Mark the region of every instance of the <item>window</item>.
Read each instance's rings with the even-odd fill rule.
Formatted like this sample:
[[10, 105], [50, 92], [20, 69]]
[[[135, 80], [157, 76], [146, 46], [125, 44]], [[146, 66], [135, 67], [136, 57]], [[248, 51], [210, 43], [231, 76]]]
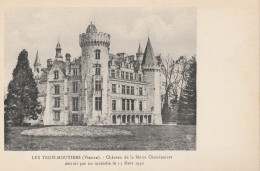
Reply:
[[122, 99], [122, 110], [125, 110], [125, 99]]
[[125, 85], [122, 85], [122, 94], [125, 94]]
[[102, 101], [101, 97], [95, 97], [95, 110], [101, 110], [102, 106]]
[[37, 72], [39, 73], [39, 68], [37, 68]]
[[130, 86], [127, 86], [127, 94], [130, 94]]
[[72, 120], [74, 123], [78, 122], [78, 114], [72, 114]]
[[126, 72], [126, 80], [130, 79], [129, 78], [129, 74], [130, 73]]
[[143, 107], [142, 109], [142, 101], [139, 101], [139, 111], [142, 111]]
[[101, 91], [101, 80], [96, 80], [95, 83], [95, 90], [97, 91]]
[[130, 110], [130, 101], [131, 100], [127, 99], [127, 110]]
[[116, 110], [116, 100], [112, 100], [112, 110]]
[[130, 80], [133, 80], [133, 73], [130, 73]]
[[100, 59], [100, 50], [98, 49], [96, 50], [95, 51], [95, 59]]
[[112, 93], [116, 93], [116, 84], [112, 84]]
[[121, 79], [124, 79], [124, 71], [121, 71]]
[[59, 72], [58, 71], [54, 71], [54, 79], [59, 79]]
[[134, 108], [134, 100], [131, 100], [131, 109], [133, 112]]
[[119, 73], [121, 72], [117, 71], [116, 72], [116, 77], [119, 78]]
[[142, 81], [142, 77], [141, 74], [138, 74], [138, 77], [139, 81]]
[[59, 121], [60, 119], [60, 112], [58, 111], [54, 111], [54, 118], [52, 118], [56, 121]]
[[78, 97], [73, 97], [72, 100], [72, 110], [74, 111], [78, 111]]
[[131, 95], [134, 95], [134, 86], [131, 86]]
[[139, 95], [143, 95], [143, 90], [140, 86], [139, 91]]
[[59, 97], [55, 97], [54, 100], [54, 107], [60, 107], [60, 98]]
[[100, 75], [100, 74], [101, 65], [100, 64], [96, 64], [95, 73], [96, 75]]
[[114, 78], [115, 78], [115, 70], [111, 70], [111, 77]]
[[78, 74], [78, 69], [77, 68], [73, 68], [73, 76], [77, 76]]
[[60, 86], [59, 85], [55, 85], [54, 88], [54, 94], [56, 95], [60, 94]]
[[77, 93], [78, 91], [78, 82], [76, 80], [74, 83], [73, 81], [72, 87], [73, 93]]

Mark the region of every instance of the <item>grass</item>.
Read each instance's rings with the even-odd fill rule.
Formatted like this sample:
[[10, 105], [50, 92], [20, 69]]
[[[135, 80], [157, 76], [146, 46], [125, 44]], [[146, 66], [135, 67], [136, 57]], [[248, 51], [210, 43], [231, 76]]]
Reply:
[[5, 150], [14, 151], [43, 151], [50, 150], [59, 151], [70, 150], [74, 151], [79, 150], [196, 150], [196, 126], [178, 125], [145, 126], [137, 126], [103, 126], [101, 127], [112, 128], [127, 130], [133, 133], [133, 136], [127, 136], [123, 135], [117, 136], [93, 137], [83, 137], [79, 136], [67, 137], [54, 137], [46, 136], [42, 137], [34, 136], [21, 135], [20, 133], [25, 130], [31, 129], [35, 129], [35, 127], [10, 127], [7, 136], [9, 140], [5, 145]]

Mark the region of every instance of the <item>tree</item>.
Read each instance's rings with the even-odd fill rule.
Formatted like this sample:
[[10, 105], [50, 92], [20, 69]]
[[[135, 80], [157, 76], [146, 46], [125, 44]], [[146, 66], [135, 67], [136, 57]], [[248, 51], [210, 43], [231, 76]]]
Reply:
[[5, 106], [5, 120], [6, 120], [10, 119], [13, 125], [18, 126], [22, 125], [24, 121], [25, 118], [30, 118], [28, 117], [35, 119], [37, 118], [37, 113], [40, 113], [40, 103], [37, 102], [38, 92], [37, 84], [36, 83], [34, 79], [32, 70], [29, 65], [28, 57], [28, 53], [26, 50], [22, 50], [24, 51], [21, 51], [18, 57], [18, 61], [16, 66], [14, 70], [13, 71], [13, 78], [10, 82], [8, 86], [8, 91], [7, 96], [4, 102]]
[[161, 61], [161, 70], [164, 76], [165, 81], [164, 84], [164, 90], [165, 92], [162, 98], [162, 118], [163, 122], [166, 122], [170, 120], [170, 114], [169, 103], [169, 99], [170, 91], [172, 87], [172, 79], [174, 72], [175, 61], [168, 55], [166, 58]]
[[178, 124], [196, 124], [196, 59], [197, 58], [193, 57], [188, 61], [188, 63], [187, 82], [186, 82], [182, 91], [181, 92], [181, 93], [178, 105]]

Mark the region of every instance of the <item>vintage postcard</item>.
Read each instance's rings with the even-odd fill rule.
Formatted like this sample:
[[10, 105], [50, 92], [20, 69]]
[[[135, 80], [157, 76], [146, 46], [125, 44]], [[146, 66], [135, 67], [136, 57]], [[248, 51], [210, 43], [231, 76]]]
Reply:
[[21, 6], [3, 2], [2, 22], [3, 47], [2, 73], [3, 77], [1, 87], [3, 91], [1, 127], [3, 131], [1, 158], [1, 169], [6, 170], [15, 170], [21, 168], [28, 170], [105, 170], [218, 170], [259, 170], [259, 137], [258, 88], [259, 50], [259, 24], [257, 2], [247, 3], [241, 0], [241, 4], [233, 4], [229, 2], [221, 4], [215, 2], [203, 4], [197, 2], [192, 5], [166, 2], [155, 3], [142, 2], [140, 6], [114, 3], [103, 3], [85, 2], [81, 5], [67, 2], [40, 3], [36, 5], [31, 2]]

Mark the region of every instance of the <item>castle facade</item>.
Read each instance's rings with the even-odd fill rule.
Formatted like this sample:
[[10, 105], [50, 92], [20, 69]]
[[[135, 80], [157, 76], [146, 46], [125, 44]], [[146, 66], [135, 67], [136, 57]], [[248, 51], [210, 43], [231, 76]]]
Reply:
[[110, 35], [106, 33], [98, 32], [94, 24], [91, 23], [87, 28], [86, 33], [79, 34], [79, 45], [82, 51], [81, 56], [72, 60], [70, 54], [66, 53], [64, 59], [61, 52], [62, 48], [58, 41], [56, 48], [56, 55], [54, 60], [48, 59], [46, 68], [41, 67], [39, 55], [37, 51], [34, 67], [34, 72], [39, 91], [39, 100], [42, 106], [44, 125], [67, 125], [104, 124], [108, 125], [117, 124], [162, 124], [161, 107], [161, 84], [160, 57], [154, 55], [153, 49], [149, 37], [143, 54], [140, 43], [136, 55], [128, 55], [125, 53], [119, 53], [115, 55], [109, 53], [110, 41]]

